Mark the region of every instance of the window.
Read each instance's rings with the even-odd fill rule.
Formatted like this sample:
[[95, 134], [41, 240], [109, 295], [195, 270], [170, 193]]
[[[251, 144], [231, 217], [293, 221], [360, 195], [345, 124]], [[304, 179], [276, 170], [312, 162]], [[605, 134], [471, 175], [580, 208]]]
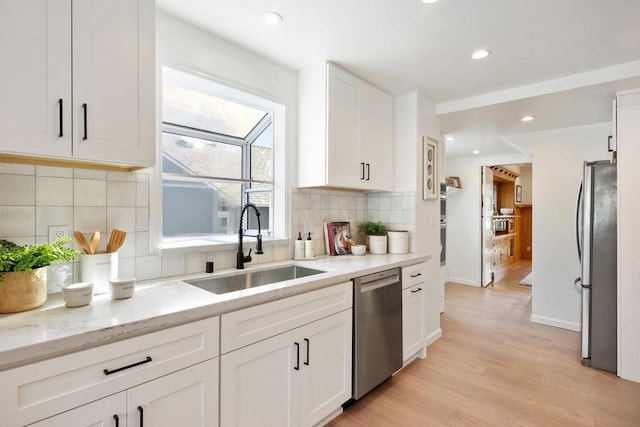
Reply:
[[[181, 238], [234, 234], [238, 232], [240, 207], [250, 201], [259, 208], [261, 225], [264, 235], [270, 235], [273, 229], [273, 187], [274, 111], [265, 105], [256, 105], [255, 97], [247, 96], [254, 103], [242, 100], [242, 95], [207, 78], [169, 68], [163, 66], [162, 145], [162, 183], [163, 241]], [[252, 209], [245, 221], [245, 229], [257, 229], [257, 220]]]

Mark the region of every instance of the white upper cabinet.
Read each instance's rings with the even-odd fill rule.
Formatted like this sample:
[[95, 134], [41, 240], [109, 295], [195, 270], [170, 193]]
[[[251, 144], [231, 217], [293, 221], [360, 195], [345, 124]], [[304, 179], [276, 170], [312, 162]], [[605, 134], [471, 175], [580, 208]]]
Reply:
[[124, 166], [152, 166], [155, 162], [155, 3], [151, 0], [112, 0], [107, 2], [96, 0], [30, 0], [22, 1], [0, 0], [0, 46], [4, 55], [0, 83], [0, 151], [12, 155], [47, 158], [53, 162], [70, 160]]
[[299, 187], [333, 187], [377, 191], [389, 191], [393, 190], [392, 111], [392, 97], [364, 81], [328, 62], [325, 67], [314, 67], [299, 72]]

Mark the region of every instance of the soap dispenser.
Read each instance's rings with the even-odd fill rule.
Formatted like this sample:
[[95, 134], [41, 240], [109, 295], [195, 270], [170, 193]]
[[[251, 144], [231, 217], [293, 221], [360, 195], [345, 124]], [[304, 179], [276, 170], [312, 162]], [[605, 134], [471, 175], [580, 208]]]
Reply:
[[294, 247], [294, 259], [300, 259], [304, 258], [305, 254], [305, 247], [304, 242], [302, 239], [300, 231], [298, 237], [295, 242]]
[[306, 241], [305, 239], [304, 246], [304, 258], [309, 259], [315, 258], [314, 257], [314, 253], [313, 242], [311, 238], [311, 232], [308, 232], [308, 237]]

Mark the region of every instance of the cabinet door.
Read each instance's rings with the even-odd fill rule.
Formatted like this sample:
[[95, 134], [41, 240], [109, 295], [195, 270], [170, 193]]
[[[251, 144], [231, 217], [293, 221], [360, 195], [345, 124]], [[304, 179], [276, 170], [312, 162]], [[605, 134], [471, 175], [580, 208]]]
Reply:
[[328, 164], [326, 181], [328, 185], [351, 188], [364, 188], [365, 176], [365, 166], [359, 150], [360, 145], [361, 117], [361, 89], [359, 80], [336, 67], [329, 66], [327, 76], [328, 80], [328, 91], [327, 114], [328, 118], [327, 151]]
[[[298, 373], [303, 363], [298, 356], [301, 350], [299, 341], [297, 341], [299, 330], [295, 329], [226, 354], [221, 356], [220, 401], [220, 422], [222, 426], [249, 427], [259, 426], [264, 427], [284, 427], [298, 425], [298, 408], [299, 404], [298, 389]], [[298, 342], [298, 346], [293, 345]]]
[[425, 346], [425, 297], [426, 293], [425, 282], [407, 289], [403, 290], [403, 303], [402, 307], [403, 325], [403, 361], [408, 359]]
[[[365, 183], [367, 189], [376, 190], [393, 190], [392, 162], [392, 101], [390, 96], [369, 86], [365, 91], [362, 100], [362, 137], [360, 150], [362, 159], [365, 163]], [[408, 162], [414, 162], [413, 157], [409, 155]]]
[[304, 326], [300, 329], [301, 347], [300, 408], [301, 426], [312, 426], [339, 408], [344, 403], [350, 399], [352, 394], [351, 382], [352, 378], [352, 310], [350, 309]]
[[79, 407], [36, 423], [29, 425], [32, 427], [67, 427], [71, 426], [80, 427], [126, 427], [126, 392], [121, 392], [110, 396]]
[[0, 84], [0, 152], [71, 157], [71, 0], [0, 0], [0, 51], [2, 55], [2, 66]]
[[73, 0], [73, 113], [74, 131], [73, 158], [129, 164], [153, 164], [155, 159], [154, 122], [155, 59], [154, 52], [154, 0]]
[[127, 391], [127, 402], [128, 426], [163, 427], [187, 426], [192, 427], [206, 427], [218, 425], [218, 357], [138, 386]]

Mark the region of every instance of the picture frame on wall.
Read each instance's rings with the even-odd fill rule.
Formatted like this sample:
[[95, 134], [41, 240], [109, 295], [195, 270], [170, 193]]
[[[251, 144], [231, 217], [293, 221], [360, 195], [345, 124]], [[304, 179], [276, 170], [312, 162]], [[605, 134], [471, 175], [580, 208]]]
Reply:
[[518, 185], [516, 185], [516, 196], [515, 194], [516, 199], [516, 203], [521, 203], [522, 201], [522, 186]]
[[423, 137], [423, 169], [422, 173], [423, 177], [423, 200], [435, 200], [439, 199], [439, 184], [437, 167], [438, 157], [438, 142], [436, 139], [429, 137]]

